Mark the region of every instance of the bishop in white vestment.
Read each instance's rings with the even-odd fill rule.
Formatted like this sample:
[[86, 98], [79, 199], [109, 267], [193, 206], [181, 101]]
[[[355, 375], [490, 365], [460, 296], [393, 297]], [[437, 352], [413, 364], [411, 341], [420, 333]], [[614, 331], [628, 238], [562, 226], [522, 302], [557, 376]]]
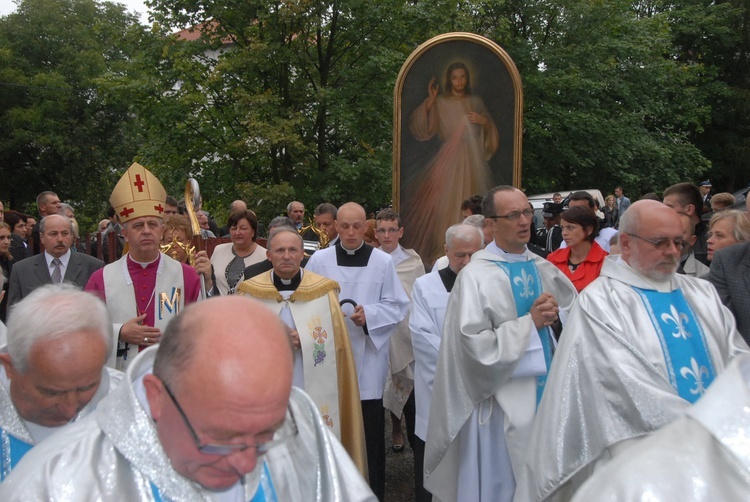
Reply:
[[84, 289], [97, 294], [106, 303], [112, 317], [115, 343], [108, 362], [108, 366], [124, 370], [141, 350], [158, 342], [169, 321], [179, 313], [184, 306], [198, 300], [200, 293], [200, 280], [194, 268], [186, 264], [182, 264], [159, 251], [163, 232], [163, 212], [167, 193], [157, 178], [141, 165], [134, 163], [119, 180], [110, 197], [110, 201], [122, 226], [122, 233], [129, 247], [128, 253], [118, 260], [93, 273]]

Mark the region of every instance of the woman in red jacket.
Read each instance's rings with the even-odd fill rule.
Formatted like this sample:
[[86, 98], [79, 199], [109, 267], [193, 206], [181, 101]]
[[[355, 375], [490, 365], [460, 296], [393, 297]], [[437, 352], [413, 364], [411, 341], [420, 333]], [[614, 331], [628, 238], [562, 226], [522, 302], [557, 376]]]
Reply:
[[573, 283], [578, 292], [598, 277], [607, 254], [594, 240], [598, 233], [598, 217], [587, 207], [578, 206], [570, 208], [562, 213], [562, 235], [566, 246], [548, 255], [547, 259], [560, 269]]

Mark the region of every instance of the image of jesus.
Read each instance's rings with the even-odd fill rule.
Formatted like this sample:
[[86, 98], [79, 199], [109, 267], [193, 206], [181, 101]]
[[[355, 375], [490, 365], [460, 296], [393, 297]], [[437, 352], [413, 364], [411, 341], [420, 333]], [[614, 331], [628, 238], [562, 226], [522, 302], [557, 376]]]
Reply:
[[445, 230], [451, 225], [460, 221], [460, 206], [463, 200], [474, 194], [483, 194], [493, 186], [488, 162], [497, 152], [499, 141], [498, 130], [481, 97], [472, 94], [470, 72], [463, 62], [456, 62], [447, 67], [443, 92], [441, 94], [436, 78], [432, 77], [428, 84], [428, 96], [409, 116], [409, 128], [414, 138], [420, 141], [428, 141], [437, 135], [441, 142], [438, 152], [418, 169], [415, 177], [409, 181], [407, 191], [413, 209], [404, 213], [405, 227], [418, 236], [413, 243], [415, 249], [429, 262], [441, 255]]

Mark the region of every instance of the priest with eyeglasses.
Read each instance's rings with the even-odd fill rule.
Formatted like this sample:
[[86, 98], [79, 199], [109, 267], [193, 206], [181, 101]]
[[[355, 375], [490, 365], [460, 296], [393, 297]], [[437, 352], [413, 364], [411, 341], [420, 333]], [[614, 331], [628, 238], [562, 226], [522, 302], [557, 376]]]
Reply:
[[304, 392], [292, 387], [293, 358], [289, 338], [277, 315], [252, 299], [237, 297], [223, 297], [189, 306], [169, 323], [159, 345], [143, 350], [130, 365], [124, 381], [107, 399], [101, 401], [95, 413], [30, 451], [0, 487], [0, 501], [52, 500], [149, 501], [279, 501], [376, 500], [347, 453], [326, 426], [315, 404]]
[[734, 356], [748, 352], [748, 347], [737, 330], [732, 314], [722, 303], [715, 289], [702, 280], [676, 273], [682, 251], [686, 244], [679, 215], [675, 210], [657, 201], [643, 200], [632, 204], [619, 220], [621, 255], [608, 257], [598, 278], [581, 293], [566, 323], [551, 367], [547, 386], [536, 416], [518, 489], [516, 500], [553, 501], [570, 500], [584, 481], [611, 459], [627, 454], [632, 443], [675, 420], [703, 395]]

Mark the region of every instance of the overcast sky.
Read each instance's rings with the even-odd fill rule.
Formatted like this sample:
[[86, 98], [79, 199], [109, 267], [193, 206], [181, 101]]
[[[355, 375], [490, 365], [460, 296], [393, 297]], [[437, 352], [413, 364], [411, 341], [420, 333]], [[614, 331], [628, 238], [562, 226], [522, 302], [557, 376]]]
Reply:
[[[140, 15], [141, 23], [148, 24], [147, 13], [147, 9], [142, 0], [119, 0], [115, 3], [120, 3], [125, 4], [128, 10], [137, 12]], [[16, 10], [16, 3], [12, 0], [0, 0], [0, 16], [4, 16]]]

